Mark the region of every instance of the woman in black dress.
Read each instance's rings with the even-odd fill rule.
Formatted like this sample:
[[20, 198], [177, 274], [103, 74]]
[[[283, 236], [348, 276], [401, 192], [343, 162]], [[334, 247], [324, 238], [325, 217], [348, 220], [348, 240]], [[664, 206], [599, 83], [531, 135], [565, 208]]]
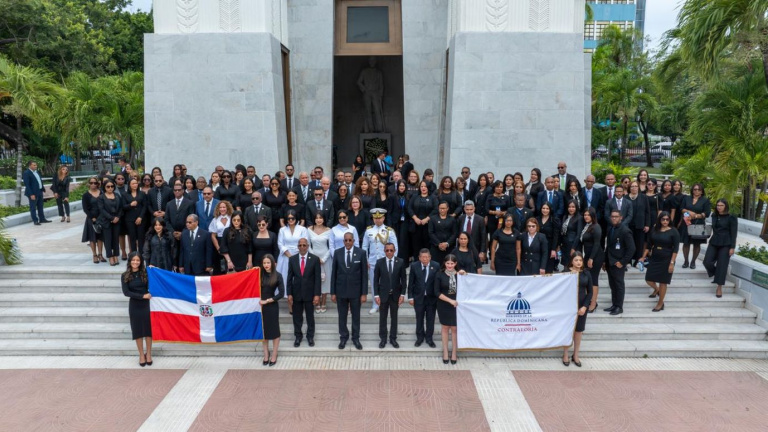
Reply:
[[671, 226], [671, 218], [669, 213], [663, 211], [660, 215], [658, 221], [648, 239], [648, 243], [643, 254], [642, 260], [645, 261], [646, 257], [650, 256], [650, 260], [647, 264], [646, 282], [654, 291], [648, 298], [659, 297], [658, 303], [652, 311], [657, 312], [664, 310], [664, 304], [667, 288], [671, 280], [674, 269], [674, 265], [679, 248], [680, 240], [680, 236], [677, 230]]
[[709, 277], [714, 277], [713, 283], [717, 284], [716, 297], [721, 299], [722, 295], [722, 286], [724, 285], [730, 258], [734, 254], [736, 245], [736, 239], [738, 231], [738, 219], [729, 213], [729, 207], [728, 202], [724, 199], [717, 200], [715, 212], [712, 215], [712, 233], [703, 263], [707, 271]]
[[420, 192], [420, 184], [419, 173], [415, 170], [411, 170], [408, 176], [406, 183], [407, 192], [409, 196], [418, 195]]
[[358, 154], [353, 162], [352, 167], [354, 174], [353, 181], [356, 182], [365, 172], [365, 163], [363, 159], [362, 155]]
[[458, 224], [455, 219], [449, 215], [449, 204], [446, 202], [441, 202], [438, 206], [438, 215], [431, 217], [428, 225], [428, 229], [432, 259], [437, 262], [442, 262], [444, 258], [454, 247], [457, 234], [459, 230]]
[[560, 239], [561, 263], [566, 270], [569, 267], [570, 253], [575, 243], [582, 228], [582, 220], [581, 215], [578, 211], [578, 207], [574, 201], [569, 201], [566, 206], [566, 209], [560, 229]]
[[237, 207], [239, 211], [243, 212], [252, 205], [251, 198], [254, 191], [255, 193], [254, 185], [252, 179], [248, 178], [244, 178], [240, 186], [240, 196]]
[[691, 224], [696, 225], [704, 225], [711, 212], [711, 204], [709, 200], [705, 195], [704, 188], [699, 182], [692, 186], [690, 196], [685, 196], [681, 205], [681, 212], [683, 216], [680, 233], [683, 244], [684, 263], [682, 267], [686, 269], [689, 265], [689, 258], [690, 246], [693, 245], [693, 254], [690, 261], [690, 269], [696, 269], [696, 260], [700, 253], [701, 244], [706, 243], [706, 239], [691, 239], [687, 230], [687, 226]]
[[138, 180], [134, 178], [129, 183], [129, 188], [127, 193], [123, 194], [123, 208], [124, 212], [123, 221], [126, 227], [128, 238], [128, 246], [131, 252], [143, 252], [144, 248], [145, 232], [145, 219], [147, 215], [147, 204], [146, 196], [139, 188]]
[[[284, 281], [282, 275], [277, 271], [275, 259], [271, 254], [265, 255], [260, 263], [261, 270], [261, 298], [260, 303], [262, 307], [262, 316], [264, 340], [262, 343], [264, 353], [263, 364], [271, 367], [275, 365], [277, 361], [280, 338], [279, 308], [277, 302], [284, 297], [285, 291]], [[273, 349], [270, 357], [268, 340], [273, 340]]]
[[346, 214], [348, 217], [348, 224], [353, 226], [356, 230], [358, 234], [358, 247], [362, 246], [362, 240], [367, 227], [373, 223], [369, 212], [363, 206], [361, 198], [358, 196], [352, 196], [350, 203], [350, 209]]
[[532, 197], [535, 201], [537, 198], [539, 193], [545, 190], [544, 186], [541, 181], [541, 171], [537, 168], [533, 168], [530, 175], [530, 181], [526, 185], [526, 193]]
[[518, 231], [514, 226], [514, 216], [508, 213], [503, 219], [503, 226], [495, 231], [493, 235], [490, 249], [491, 257], [491, 269], [496, 275], [505, 276], [515, 276], [517, 264], [516, 245]]
[[673, 225], [672, 226], [677, 229], [681, 236], [683, 230], [681, 226], [683, 217], [682, 212], [682, 207], [683, 201], [686, 196], [683, 191], [683, 183], [679, 180], [674, 180], [672, 183], [672, 191], [674, 199], [673, 204], [674, 202], [675, 213], [670, 212], [673, 216], [672, 221]]
[[463, 207], [466, 200], [467, 200], [468, 192], [466, 188], [466, 180], [460, 176], [455, 179], [454, 184], [455, 189], [458, 199], [459, 206], [457, 210], [457, 217], [463, 213]]
[[444, 176], [441, 180], [438, 188], [436, 192], [438, 203], [445, 202], [449, 205], [448, 214], [456, 219], [461, 210], [461, 203], [458, 195], [454, 188], [453, 179], [449, 176]]
[[581, 252], [586, 262], [583, 266], [590, 274], [593, 285], [593, 294], [589, 308], [589, 313], [593, 313], [597, 306], [598, 286], [599, 274], [603, 264], [604, 258], [604, 253], [601, 240], [602, 238], [602, 228], [597, 222], [595, 209], [589, 207], [583, 214], [583, 227], [573, 247], [572, 251], [577, 252]]
[[463, 231], [458, 234], [455, 248], [451, 252], [452, 255], [456, 256], [457, 262], [457, 269], [462, 270], [468, 273], [477, 274], [482, 274], [482, 262], [480, 261], [479, 254], [470, 240], [469, 233]]
[[173, 259], [175, 253], [176, 243], [167, 229], [166, 224], [163, 217], [153, 219], [150, 231], [148, 232], [144, 241], [143, 258], [147, 265], [151, 267], [157, 267], [171, 272], [175, 266]]
[[396, 235], [399, 240], [398, 257], [404, 260], [407, 264], [410, 256], [410, 244], [406, 240], [408, 237], [408, 216], [407, 212], [409, 196], [407, 192], [407, 188], [404, 181], [400, 180], [395, 183], [395, 192], [392, 196], [392, 210], [390, 216], [391, 227], [395, 230]]
[[233, 174], [226, 170], [221, 173], [221, 183], [214, 193], [214, 197], [221, 201], [227, 201], [234, 207], [239, 204], [240, 192], [240, 188], [233, 180]]
[[549, 253], [549, 248], [545, 234], [539, 233], [539, 226], [536, 218], [531, 217], [525, 223], [525, 230], [519, 234], [516, 245], [517, 267], [520, 275], [545, 275], [546, 269]]
[[98, 200], [101, 194], [99, 177], [94, 176], [88, 179], [89, 190], [84, 193], [82, 199], [82, 208], [86, 216], [84, 224], [84, 228], [81, 242], [88, 242], [93, 254], [93, 262], [97, 264], [100, 262], [106, 262], [102, 255], [103, 241], [102, 231], [96, 232], [95, 225], [97, 224], [100, 213], [98, 204]]
[[[437, 310], [441, 326], [441, 330], [443, 353], [443, 363], [447, 364], [449, 360], [448, 341], [450, 332], [452, 351], [450, 357], [450, 361], [453, 365], [457, 363], [457, 327], [456, 308], [458, 304], [456, 300], [457, 286], [457, 275], [460, 273], [456, 270], [457, 260], [456, 256], [448, 254], [444, 259], [441, 269], [435, 277], [434, 295], [438, 297]], [[466, 273], [462, 270], [460, 274]]]
[[548, 258], [546, 268], [546, 273], [549, 274], [553, 273], [555, 268], [555, 262], [557, 258], [557, 250], [559, 246], [560, 229], [561, 225], [559, 220], [552, 215], [552, 210], [551, 205], [545, 201], [540, 209], [540, 214], [537, 218], [540, 233], [546, 237], [549, 248]]
[[269, 192], [263, 194], [263, 203], [271, 209], [272, 216], [270, 230], [277, 235], [281, 226], [281, 209], [288, 199], [286, 193], [280, 190], [280, 181], [276, 178], [272, 178], [269, 182]]
[[[150, 317], [150, 303], [151, 295], [148, 288], [148, 278], [141, 255], [137, 252], [131, 252], [128, 257], [127, 269], [121, 276], [123, 294], [129, 298], [129, 314], [132, 336], [136, 343], [140, 355], [139, 364], [142, 367], [153, 364], [151, 352], [152, 348], [152, 335]], [[146, 352], [144, 347], [146, 342]]]
[[377, 187], [376, 193], [374, 197], [374, 208], [381, 208], [387, 211], [386, 215], [385, 224], [391, 227], [393, 222], [391, 221], [393, 202], [392, 197], [389, 196], [387, 183], [383, 181], [380, 181]]
[[563, 358], [562, 362], [565, 366], [569, 366], [571, 360], [578, 367], [582, 366], [579, 357], [579, 353], [582, 336], [586, 323], [588, 306], [592, 298], [592, 288], [593, 284], [590, 273], [584, 270], [584, 256], [579, 252], [575, 252], [571, 259], [570, 272], [578, 272], [578, 304], [579, 308], [577, 314], [578, 315], [573, 337], [573, 354], [569, 357], [569, 347], [564, 347]]
[[366, 177], [360, 177], [356, 182], [355, 186], [353, 190], [353, 196], [359, 198], [364, 209], [369, 209], [373, 208], [374, 198], [374, 189], [372, 188], [370, 180]]
[[198, 190], [196, 187], [196, 181], [191, 177], [186, 177], [184, 180], [184, 196], [191, 200], [194, 203], [202, 199], [202, 190]]
[[339, 186], [336, 197], [334, 197], [333, 206], [334, 204], [334, 210], [348, 209], [349, 202], [350, 196], [349, 192], [349, 188], [345, 183]]
[[306, 206], [298, 202], [298, 192], [294, 188], [286, 192], [286, 203], [282, 205], [279, 215], [280, 221], [280, 227], [286, 226], [286, 216], [289, 211], [293, 211], [297, 217], [297, 225], [304, 226], [307, 224], [305, 222]]
[[409, 233], [411, 240], [411, 249], [414, 261], [418, 259], [419, 251], [423, 248], [429, 248], [430, 243], [429, 238], [428, 225], [432, 214], [437, 212], [437, 201], [435, 197], [430, 195], [427, 183], [424, 181], [419, 182], [419, 193], [411, 196], [408, 205]]
[[672, 182], [669, 180], [665, 180], [662, 184], [660, 188], [659, 198], [660, 202], [659, 211], [665, 211], [670, 213], [671, 221], [671, 225], [669, 226], [675, 227], [674, 221], [676, 220], [676, 198], [672, 191]]
[[267, 220], [264, 216], [259, 216], [256, 223], [257, 231], [253, 233], [252, 240], [252, 262], [261, 263], [264, 256], [268, 254], [274, 256], [272, 257], [279, 255], [279, 248], [277, 242], [277, 235], [270, 231], [269, 232]]
[[236, 211], [232, 214], [230, 226], [224, 230], [220, 247], [220, 252], [224, 257], [226, 261], [228, 271], [242, 272], [241, 271], [252, 269], [251, 229], [243, 222], [242, 212]]
[[120, 222], [123, 212], [121, 197], [115, 193], [116, 184], [111, 180], [104, 181], [104, 193], [98, 198], [99, 215], [99, 222], [102, 227], [102, 233], [104, 240], [106, 250], [106, 254], [111, 266], [115, 266], [119, 264], [120, 252], [119, 248]]
[[486, 224], [488, 233], [492, 233], [501, 228], [501, 220], [506, 213], [508, 208], [512, 206], [512, 202], [509, 196], [505, 195], [504, 190], [504, 185], [500, 180], [492, 184], [493, 193], [487, 197], [484, 205], [486, 212]]
[[642, 255], [647, 235], [651, 228], [650, 221], [650, 207], [646, 195], [640, 191], [640, 187], [637, 181], [630, 182], [629, 194], [625, 197], [629, 199], [633, 207], [633, 217], [627, 226], [632, 230], [634, 243], [636, 247], [632, 261], [632, 265], [635, 266]]
[[59, 169], [56, 176], [53, 177], [53, 181], [51, 189], [55, 197], [59, 215], [61, 218], [60, 222], [70, 222], [69, 190], [71, 179], [69, 175], [69, 168], [63, 164]]
[[577, 181], [572, 180], [568, 184], [566, 188], [566, 192], [564, 195], [564, 199], [565, 203], [572, 202], [576, 204], [577, 213], [581, 214], [586, 210], [587, 206], [587, 202], [586, 198]]
[[649, 225], [652, 229], [656, 224], [657, 219], [662, 206], [661, 197], [657, 190], [657, 181], [651, 177], [646, 183], [646, 189], [645, 194], [648, 204], [650, 212], [650, 223]]

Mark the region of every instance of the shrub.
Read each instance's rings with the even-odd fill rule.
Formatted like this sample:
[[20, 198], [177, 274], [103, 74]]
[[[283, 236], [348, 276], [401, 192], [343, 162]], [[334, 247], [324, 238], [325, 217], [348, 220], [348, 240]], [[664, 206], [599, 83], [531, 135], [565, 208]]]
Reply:
[[0, 176], [0, 189], [15, 189], [16, 185], [16, 179], [9, 176]]
[[631, 168], [622, 166], [619, 164], [611, 162], [607, 162], [597, 160], [593, 161], [591, 169], [592, 173], [595, 177], [597, 182], [601, 183], [605, 183], [605, 177], [608, 173], [612, 173], [617, 177], [617, 181], [622, 175], [631, 175]]
[[[42, 171], [46, 164], [44, 160], [37, 157], [24, 155], [22, 158], [22, 170], [26, 169], [30, 161], [35, 161], [38, 165], [38, 170]], [[0, 159], [0, 169], [16, 169], [16, 158], [12, 157], [14, 158]]]
[[748, 242], [743, 246], [739, 247], [736, 253], [738, 255], [754, 261], [758, 262], [762, 264], [768, 265], [768, 249], [764, 246], [757, 247], [755, 246], [751, 246]]
[[661, 164], [660, 169], [662, 174], [673, 175], [677, 166], [678, 165], [675, 160], [667, 158], [663, 158]]

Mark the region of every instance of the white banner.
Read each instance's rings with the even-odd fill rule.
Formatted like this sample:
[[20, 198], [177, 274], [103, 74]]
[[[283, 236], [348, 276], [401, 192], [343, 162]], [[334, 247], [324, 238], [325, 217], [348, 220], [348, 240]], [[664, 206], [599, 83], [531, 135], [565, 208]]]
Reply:
[[578, 274], [563, 274], [547, 276], [513, 276], [509, 277], [467, 274], [458, 276], [457, 293], [457, 329], [459, 349], [511, 351], [518, 350], [539, 350], [559, 348], [571, 345], [578, 311]]

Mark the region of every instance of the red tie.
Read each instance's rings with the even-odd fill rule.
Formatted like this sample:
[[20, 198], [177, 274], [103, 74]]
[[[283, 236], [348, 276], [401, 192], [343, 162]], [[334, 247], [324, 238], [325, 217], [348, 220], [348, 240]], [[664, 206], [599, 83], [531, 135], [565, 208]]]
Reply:
[[305, 258], [303, 255], [301, 258], [301, 262], [300, 267], [301, 275], [303, 276], [305, 268]]
[[472, 219], [473, 218], [469, 217], [467, 219], [467, 233], [471, 233], [472, 227]]

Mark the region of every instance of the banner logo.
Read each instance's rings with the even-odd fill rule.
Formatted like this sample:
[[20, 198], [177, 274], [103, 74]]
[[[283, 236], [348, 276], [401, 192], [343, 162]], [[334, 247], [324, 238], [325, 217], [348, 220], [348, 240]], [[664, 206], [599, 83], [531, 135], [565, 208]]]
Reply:
[[204, 317], [209, 317], [213, 316], [213, 310], [211, 305], [200, 305], [199, 309], [200, 311], [200, 315]]
[[529, 302], [524, 298], [520, 292], [518, 292], [517, 297], [508, 303], [507, 308], [507, 317], [514, 317], [531, 316], [531, 306]]

